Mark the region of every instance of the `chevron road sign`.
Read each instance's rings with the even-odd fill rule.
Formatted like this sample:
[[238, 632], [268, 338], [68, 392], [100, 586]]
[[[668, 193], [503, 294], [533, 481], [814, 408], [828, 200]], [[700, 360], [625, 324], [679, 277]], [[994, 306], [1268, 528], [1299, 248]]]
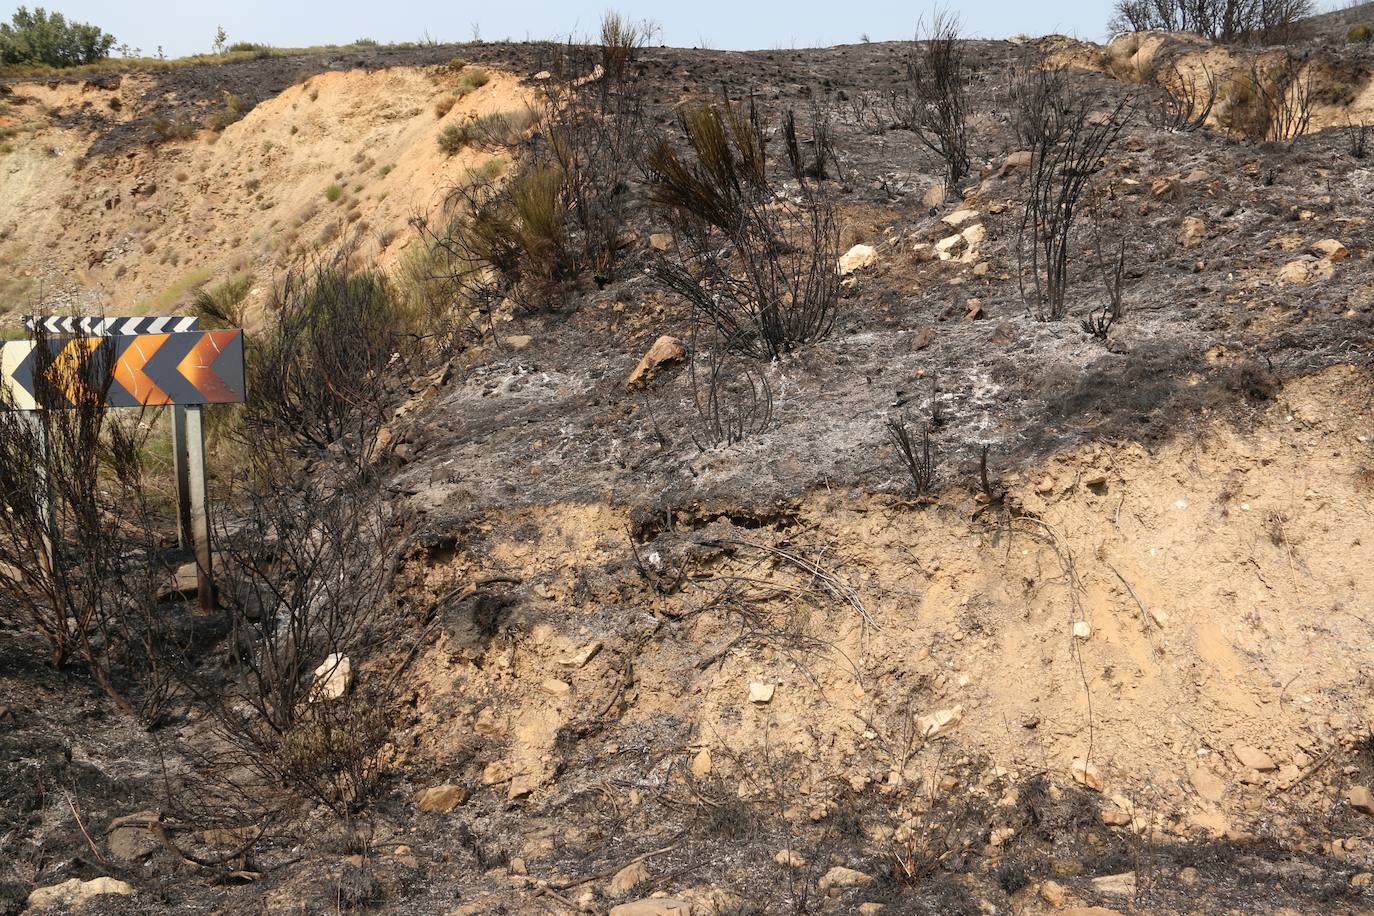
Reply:
[[42, 343], [33, 340], [9, 342], [0, 347], [0, 391], [10, 407], [23, 410], [39, 409], [38, 392], [41, 387], [64, 397], [69, 406], [101, 387], [105, 388], [105, 403], [112, 407], [225, 404], [245, 401], [243, 337], [241, 330], [213, 330], [119, 336], [60, 338]]
[[30, 316], [23, 316], [23, 327], [29, 334], [40, 330], [47, 335], [86, 336], [94, 337], [187, 332], [199, 329], [199, 319], [193, 316], [153, 316], [131, 317], [103, 316]]

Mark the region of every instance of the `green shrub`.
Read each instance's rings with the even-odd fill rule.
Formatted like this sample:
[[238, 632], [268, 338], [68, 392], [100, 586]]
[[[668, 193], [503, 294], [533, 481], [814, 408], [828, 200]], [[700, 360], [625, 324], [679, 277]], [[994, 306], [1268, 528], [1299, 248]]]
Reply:
[[21, 5], [13, 15], [10, 24], [0, 23], [0, 64], [40, 64], [53, 67], [66, 67], [90, 64], [108, 57], [115, 42], [114, 36], [93, 25], [67, 21], [61, 13], [49, 13], [40, 6], [31, 11]]
[[1370, 43], [1374, 36], [1374, 31], [1368, 24], [1360, 24], [1351, 28], [1347, 34], [1347, 41], [1353, 43]]
[[473, 139], [470, 127], [471, 121], [463, 124], [450, 124], [441, 131], [437, 138], [438, 144], [442, 151], [451, 156], [465, 147]]
[[341, 186], [337, 184], [332, 184], [325, 189], [324, 194], [326, 200], [332, 203], [338, 200], [342, 194], [343, 190]]
[[490, 80], [490, 73], [484, 68], [477, 67], [463, 71], [455, 90], [460, 98], [486, 85]]
[[192, 313], [198, 317], [205, 328], [241, 327], [243, 323], [242, 303], [251, 289], [255, 279], [250, 272], [232, 278], [210, 289], [203, 288], [197, 292], [191, 306]]

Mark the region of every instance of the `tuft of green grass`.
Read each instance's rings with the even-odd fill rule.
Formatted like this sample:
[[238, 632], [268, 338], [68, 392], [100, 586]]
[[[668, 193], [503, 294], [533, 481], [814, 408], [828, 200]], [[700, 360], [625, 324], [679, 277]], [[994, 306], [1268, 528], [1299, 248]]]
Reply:
[[326, 200], [332, 203], [339, 199], [343, 192], [343, 188], [336, 183], [328, 186], [323, 192]]
[[204, 268], [199, 268], [189, 272], [178, 279], [161, 293], [136, 305], [133, 310], [133, 315], [144, 315], [149, 313], [164, 314], [171, 310], [193, 290], [198, 290], [211, 277], [211, 270]]

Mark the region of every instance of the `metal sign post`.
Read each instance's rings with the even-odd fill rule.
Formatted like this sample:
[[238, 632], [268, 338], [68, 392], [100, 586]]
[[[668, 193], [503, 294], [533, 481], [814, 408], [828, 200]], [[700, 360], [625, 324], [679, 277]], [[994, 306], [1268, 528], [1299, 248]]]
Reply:
[[[91, 359], [113, 360], [101, 367], [109, 371], [104, 398], [108, 407], [165, 406], [172, 407], [173, 461], [177, 484], [178, 538], [181, 548], [195, 550], [199, 605], [207, 613], [215, 606], [210, 544], [210, 525], [202, 405], [243, 403], [245, 394], [242, 330], [191, 331], [199, 323], [193, 318], [26, 318], [24, 324], [32, 331], [35, 327], [66, 335], [52, 342], [52, 359], [39, 359], [37, 340], [17, 341], [0, 345], [0, 384], [15, 409], [39, 411], [36, 394], [53, 366], [81, 367], [79, 371], [45, 381], [61, 383], [70, 407], [82, 397], [83, 386], [94, 385]], [[47, 478], [47, 442], [43, 440], [39, 499], [50, 529], [54, 529], [50, 487]], [[55, 530], [50, 530], [46, 548], [48, 564], [54, 563]], [[32, 418], [41, 432], [41, 419]]]

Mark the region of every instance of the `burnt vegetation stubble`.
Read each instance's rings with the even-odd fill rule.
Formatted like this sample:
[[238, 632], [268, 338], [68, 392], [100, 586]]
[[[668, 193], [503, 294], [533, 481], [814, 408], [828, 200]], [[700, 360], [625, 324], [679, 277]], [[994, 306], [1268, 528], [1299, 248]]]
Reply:
[[[146, 585], [95, 594], [95, 583], [164, 578], [166, 560], [136, 540], [109, 546], [113, 506], [89, 482], [137, 489], [137, 450], [94, 403], [42, 415], [58, 467], [86, 489], [57, 491], [60, 551], [79, 562], [61, 565], [51, 583], [18, 599], [60, 666], [78, 661], [122, 711], [205, 723], [187, 746], [169, 739], [165, 747], [184, 756], [167, 770], [159, 831], [180, 859], [223, 876], [271, 870], [273, 841], [296, 837], [315, 806], [353, 824], [387, 788], [373, 761], [389, 732], [398, 678], [414, 655], [386, 651], [389, 636], [419, 630], [391, 597], [390, 578], [407, 542], [404, 521], [385, 506], [373, 454], [385, 404], [395, 404], [392, 354], [407, 351], [406, 371], [441, 354], [406, 347], [447, 338], [431, 331], [398, 338], [379, 322], [340, 346], [327, 331], [395, 307], [382, 279], [343, 277], [326, 266], [285, 287], [272, 324], [252, 357], [254, 378], [279, 394], [245, 411], [242, 426], [254, 455], [218, 531], [225, 577], [222, 618], [193, 624], [190, 639], [144, 638], [148, 621]], [[507, 297], [532, 314], [616, 280], [635, 256], [618, 231], [639, 187], [676, 234], [681, 254], [656, 268], [658, 282], [686, 306], [681, 319], [710, 338], [707, 396], [695, 395], [711, 444], [732, 445], [771, 422], [734, 424], [718, 412], [716, 355], [728, 351], [762, 363], [802, 350], [834, 333], [846, 301], [831, 266], [838, 251], [833, 200], [845, 151], [818, 102], [809, 144], [798, 136], [791, 109], [779, 120], [786, 167], [768, 162], [765, 116], [750, 98], [706, 100], [681, 112], [676, 131], [646, 152], [639, 146], [645, 101], [623, 76], [637, 64], [638, 44], [622, 37], [599, 49], [570, 48], [551, 92], [568, 95], [537, 117], [526, 166], [510, 184], [460, 194], [453, 222], [431, 234], [446, 255], [453, 296], [492, 313]], [[1034, 157], [1021, 223], [1034, 251], [1031, 308], [1045, 318], [1066, 317], [1075, 211], [1125, 124], [1123, 101], [1104, 123], [1088, 119], [1089, 104], [1066, 86], [1079, 76], [1053, 72], [1032, 77], [1023, 129]], [[879, 893], [954, 910], [969, 903], [947, 878], [988, 867], [969, 852], [982, 843], [987, 818], [933, 797], [923, 822], [866, 866], [883, 877]], [[1014, 812], [1026, 843], [1086, 843], [1089, 868], [1105, 874], [1135, 864], [1147, 853], [1101, 828], [1095, 806], [1077, 789], [1055, 804], [1032, 779]], [[787, 798], [786, 764], [766, 757], [762, 768], [775, 774], [753, 804], [718, 796], [661, 800], [665, 811], [688, 811], [699, 839], [752, 842]], [[37, 445], [17, 426], [0, 469], [16, 529], [5, 532], [20, 570], [42, 549], [31, 500]], [[844, 847], [862, 862], [862, 818], [833, 816], [803, 840], [813, 861]], [[1125, 247], [1104, 247], [1098, 235], [1097, 266], [1109, 288], [1110, 312], [1084, 328], [1103, 338], [1119, 317]], [[992, 876], [1008, 894], [1053, 867], [1039, 847], [1018, 845]], [[334, 883], [339, 906], [368, 907], [386, 898], [365, 860]], [[336, 702], [314, 696], [314, 666], [332, 653], [349, 654], [355, 679]], [[929, 490], [934, 466], [926, 437], [918, 448], [899, 422], [891, 435], [919, 496]], [[493, 828], [463, 822], [472, 856], [482, 869], [508, 859], [505, 839]], [[800, 913], [813, 907], [816, 876], [775, 872], [772, 890]], [[777, 631], [736, 595], [732, 605], [751, 639], [777, 639]], [[1227, 854], [1195, 847], [1147, 854], [1213, 864]], [[572, 81], [596, 57], [610, 77], [582, 91]], [[68, 874], [38, 858], [33, 879]], [[309, 488], [292, 482], [307, 465], [313, 472]], [[151, 683], [139, 652], [157, 657]], [[33, 586], [0, 579], [6, 590]], [[781, 217], [765, 205], [782, 198]], [[510, 144], [504, 135], [478, 142]]]

